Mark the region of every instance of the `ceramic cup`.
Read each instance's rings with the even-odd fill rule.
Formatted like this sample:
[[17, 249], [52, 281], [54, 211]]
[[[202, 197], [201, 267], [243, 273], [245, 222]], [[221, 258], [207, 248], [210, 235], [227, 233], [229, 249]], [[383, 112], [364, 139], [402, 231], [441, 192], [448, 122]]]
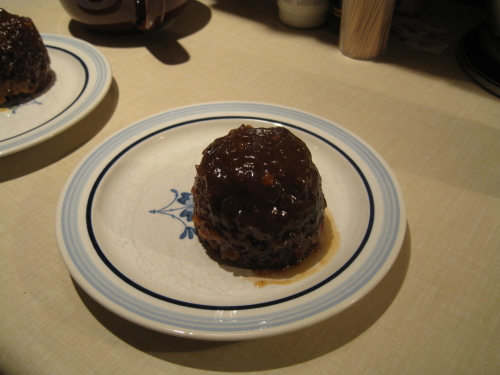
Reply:
[[172, 21], [184, 8], [189, 0], [59, 0], [65, 10], [74, 20], [88, 28], [101, 32], [108, 33], [139, 33], [157, 30]]

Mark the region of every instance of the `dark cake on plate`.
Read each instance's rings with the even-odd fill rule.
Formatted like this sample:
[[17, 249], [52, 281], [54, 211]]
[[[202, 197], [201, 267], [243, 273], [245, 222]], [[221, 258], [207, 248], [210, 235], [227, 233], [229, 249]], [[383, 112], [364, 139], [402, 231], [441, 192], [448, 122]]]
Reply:
[[249, 125], [242, 125], [225, 136], [217, 139], [204, 150], [200, 165], [196, 166], [197, 173], [193, 187], [194, 211], [193, 221], [199, 238], [209, 254], [240, 267], [257, 270], [285, 269], [302, 261], [317, 247], [322, 233], [326, 203], [321, 186], [321, 178], [305, 143], [284, 127], [254, 128]]
[[0, 8], [0, 105], [6, 102], [40, 92], [47, 86], [52, 77], [50, 66], [50, 59], [46, 48], [40, 35], [33, 22], [30, 18], [10, 14], [4, 9]]

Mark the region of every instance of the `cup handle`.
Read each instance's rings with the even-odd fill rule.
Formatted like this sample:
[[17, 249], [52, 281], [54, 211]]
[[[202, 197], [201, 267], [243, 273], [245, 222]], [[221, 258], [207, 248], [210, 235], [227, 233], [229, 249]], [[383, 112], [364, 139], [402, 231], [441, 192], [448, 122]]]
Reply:
[[157, 24], [162, 24], [165, 11], [165, 2], [162, 0], [139, 0], [136, 4], [137, 18], [139, 21], [137, 25], [137, 29], [144, 31], [148, 31], [154, 29]]

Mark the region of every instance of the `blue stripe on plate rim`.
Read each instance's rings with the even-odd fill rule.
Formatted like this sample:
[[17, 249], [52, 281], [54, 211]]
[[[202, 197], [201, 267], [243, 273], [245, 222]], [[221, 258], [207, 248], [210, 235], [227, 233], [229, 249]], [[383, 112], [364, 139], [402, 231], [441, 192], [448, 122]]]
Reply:
[[[121, 279], [134, 288], [148, 295], [166, 302], [188, 307], [209, 310], [239, 310], [252, 309], [269, 306], [285, 302], [300, 297], [313, 291], [321, 287], [335, 278], [343, 272], [357, 257], [363, 249], [370, 236], [372, 229], [374, 217], [374, 201], [370, 186], [362, 171], [352, 158], [341, 149], [330, 141], [307, 129], [285, 122], [273, 119], [248, 116], [224, 116], [202, 117], [178, 123], [152, 131], [148, 134], [124, 147], [103, 169], [94, 182], [88, 198], [86, 213], [86, 220], [89, 236], [95, 250], [105, 265]], [[276, 125], [286, 126], [309, 134], [317, 138], [344, 156], [356, 170], [363, 182], [367, 191], [370, 208], [370, 216], [365, 235], [358, 248], [350, 258], [341, 268], [320, 282], [307, 289], [291, 295], [275, 300], [247, 305], [233, 305], [229, 306], [213, 305], [205, 305], [174, 299], [167, 296], [158, 294], [138, 284], [126, 276], [109, 261], [100, 246], [95, 235], [92, 223], [92, 211], [95, 194], [102, 180], [106, 174], [119, 159], [132, 149], [146, 140], [159, 134], [164, 133], [172, 129], [201, 122], [227, 119], [248, 121], [249, 120], [270, 122]]]
[[[92, 109], [99, 103], [99, 99], [104, 95], [111, 82], [112, 77], [111, 70], [109, 63], [103, 54], [89, 43], [75, 38], [60, 35], [50, 34], [41, 34], [43, 40], [46, 45], [63, 51], [75, 58], [80, 62], [87, 73], [86, 84], [78, 98], [73, 104], [43, 126], [35, 128], [37, 130], [22, 134], [23, 137], [13, 140], [14, 137], [9, 139], [7, 149], [18, 147], [36, 140], [52, 133], [60, 129], [65, 129], [68, 123], [78, 121], [80, 117], [90, 109]], [[93, 84], [89, 86], [89, 63], [96, 72], [91, 76]], [[5, 149], [3, 148], [0, 140], [0, 152]], [[63, 112], [67, 112], [71, 107], [69, 114]]]
[[[42, 38], [46, 41], [49, 46], [51, 42], [60, 43], [68, 47], [71, 47], [80, 52], [80, 59], [84, 56], [89, 58], [91, 60], [87, 64], [91, 62], [96, 70], [95, 79], [95, 83], [93, 87], [89, 87], [91, 91], [85, 92], [85, 98], [78, 105], [78, 109], [63, 121], [69, 121], [77, 117], [87, 108], [93, 105], [98, 98], [103, 95], [103, 92], [108, 88], [112, 78], [111, 69], [109, 63], [104, 55], [92, 45], [84, 41], [74, 38], [50, 34], [42, 34]], [[86, 69], [90, 69], [88, 65]], [[59, 48], [63, 48], [61, 45]]]
[[[394, 248], [402, 242], [401, 233], [405, 212], [401, 194], [391, 173], [382, 161], [363, 141], [327, 120], [291, 108], [260, 103], [242, 102], [233, 102], [219, 103], [215, 102], [180, 108], [155, 115], [126, 128], [110, 137], [96, 148], [78, 167], [69, 181], [61, 199], [59, 224], [61, 228], [61, 238], [74, 266], [85, 280], [106, 299], [143, 320], [151, 321], [185, 330], [192, 330], [204, 332], [225, 333], [262, 330], [292, 324], [319, 314], [323, 314], [357, 293], [378, 275], [390, 256], [395, 258]], [[306, 304], [292, 306], [270, 311], [266, 308], [261, 315], [256, 309], [251, 316], [239, 316], [236, 321], [231, 320], [230, 324], [224, 324], [210, 316], [190, 315], [184, 310], [168, 309], [138, 298], [110, 282], [106, 277], [91, 261], [85, 251], [75, 212], [78, 212], [78, 205], [82, 197], [84, 187], [100, 164], [112, 155], [120, 151], [127, 141], [157, 126], [187, 118], [206, 117], [210, 115], [231, 114], [245, 115], [247, 111], [250, 116], [286, 118], [289, 122], [300, 121], [319, 129], [345, 143], [367, 164], [374, 176], [381, 192], [385, 215], [382, 225], [382, 231], [374, 247], [376, 249], [364, 263], [357, 273], [329, 294], [317, 296]]]

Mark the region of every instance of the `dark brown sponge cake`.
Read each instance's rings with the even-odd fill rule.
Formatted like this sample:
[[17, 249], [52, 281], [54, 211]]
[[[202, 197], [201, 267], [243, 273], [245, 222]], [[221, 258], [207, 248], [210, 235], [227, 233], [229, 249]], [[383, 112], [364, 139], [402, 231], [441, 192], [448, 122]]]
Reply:
[[305, 259], [318, 244], [322, 233], [326, 203], [321, 186], [321, 177], [311, 158], [311, 154], [305, 143], [284, 127], [254, 128], [248, 125], [242, 125], [225, 136], [217, 139], [204, 150], [200, 165], [196, 166], [197, 173], [193, 187], [194, 213], [193, 219], [198, 236], [208, 253], [224, 259], [237, 266], [258, 270], [284, 269]]
[[30, 18], [10, 14], [4, 9], [0, 8], [0, 104], [22, 97], [39, 92], [45, 88], [52, 78], [52, 74], [50, 68], [50, 59], [46, 48], [40, 35], [33, 22]]

